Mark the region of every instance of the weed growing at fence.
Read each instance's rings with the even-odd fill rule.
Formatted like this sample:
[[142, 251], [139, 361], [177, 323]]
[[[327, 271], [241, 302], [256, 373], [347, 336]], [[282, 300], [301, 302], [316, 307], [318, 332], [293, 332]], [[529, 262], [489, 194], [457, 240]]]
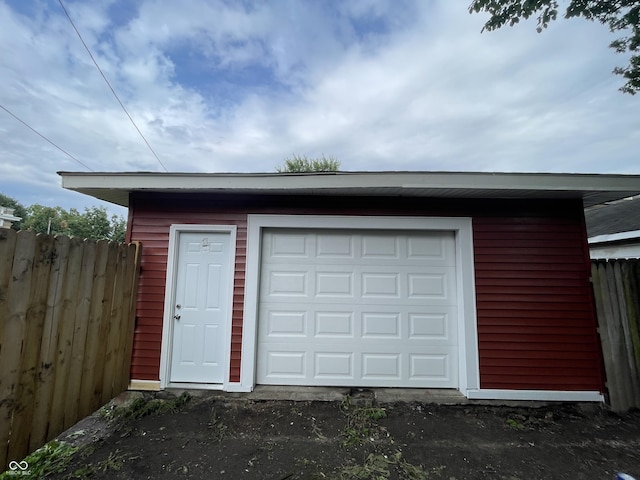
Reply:
[[347, 447], [356, 446], [364, 442], [378, 437], [381, 430], [376, 421], [387, 417], [385, 408], [370, 406], [359, 406], [352, 404], [348, 396], [340, 407], [342, 412], [347, 416], [347, 424], [342, 434], [344, 438], [343, 444]]
[[25, 479], [36, 479], [43, 478], [48, 475], [64, 472], [67, 468], [73, 456], [80, 449], [64, 442], [51, 441], [39, 449], [28, 455], [20, 464], [26, 466], [25, 470], [8, 471], [0, 474], [0, 480], [6, 480], [18, 478]]
[[212, 433], [212, 438], [218, 443], [222, 441], [228, 433], [228, 425], [224, 424], [222, 420], [218, 415], [214, 406], [211, 411], [210, 418], [208, 424], [208, 426]]
[[370, 453], [362, 465], [358, 465], [343, 467], [339, 473], [339, 478], [345, 480], [361, 480], [365, 479], [376, 480], [386, 480], [390, 477], [392, 468], [401, 474], [401, 478], [408, 480], [424, 480], [428, 479], [429, 475], [421, 466], [408, 463], [403, 457], [402, 453], [398, 451], [391, 455], [379, 453]]
[[168, 413], [176, 413], [191, 400], [191, 396], [188, 392], [184, 392], [178, 397], [171, 400], [157, 399], [159, 398], [149, 400], [144, 397], [139, 397], [135, 399], [128, 405], [115, 409], [113, 413], [115, 419], [127, 421], [133, 420], [152, 415], [158, 415]]

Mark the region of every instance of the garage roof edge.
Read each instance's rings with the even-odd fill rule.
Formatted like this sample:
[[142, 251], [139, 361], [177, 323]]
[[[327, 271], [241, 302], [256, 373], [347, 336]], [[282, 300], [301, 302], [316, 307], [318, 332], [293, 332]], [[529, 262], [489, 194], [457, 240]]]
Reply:
[[462, 198], [581, 198], [586, 207], [634, 195], [640, 194], [640, 175], [602, 174], [465, 172], [333, 172], [311, 173], [211, 173], [183, 172], [169, 173], [147, 172], [57, 172], [61, 176], [63, 188], [80, 192], [119, 205], [128, 206], [129, 193], [140, 191], [169, 192], [201, 192], [261, 194], [352, 195], [457, 197]]

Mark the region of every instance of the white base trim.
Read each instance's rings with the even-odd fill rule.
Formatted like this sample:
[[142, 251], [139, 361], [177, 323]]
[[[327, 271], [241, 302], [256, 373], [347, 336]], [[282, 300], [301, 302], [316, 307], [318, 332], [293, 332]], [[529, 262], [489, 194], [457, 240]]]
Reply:
[[173, 388], [181, 389], [198, 390], [223, 390], [223, 385], [221, 384], [192, 383], [175, 382], [169, 382], [164, 388], [170, 389]]
[[127, 390], [148, 391], [160, 391], [161, 389], [160, 381], [137, 380], [131, 379]]
[[168, 388], [174, 388], [194, 390], [202, 390], [221, 391], [247, 393], [253, 391], [253, 388], [237, 383], [215, 384], [191, 383], [182, 383], [172, 382], [163, 387], [161, 385], [161, 381], [137, 380], [131, 380], [127, 390], [140, 391], [159, 391]]
[[253, 391], [253, 386], [249, 385], [244, 385], [241, 383], [226, 383], [224, 389], [227, 393], [228, 392], [249, 393]]
[[495, 400], [545, 401], [587, 402], [605, 402], [604, 396], [600, 392], [594, 391], [558, 391], [536, 390], [510, 390], [488, 389], [479, 389], [477, 390], [468, 390], [465, 395], [470, 399]]

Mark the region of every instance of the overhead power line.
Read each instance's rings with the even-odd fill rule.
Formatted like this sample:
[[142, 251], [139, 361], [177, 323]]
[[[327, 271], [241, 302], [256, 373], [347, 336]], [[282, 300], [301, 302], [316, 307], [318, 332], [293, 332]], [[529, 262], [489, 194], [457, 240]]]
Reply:
[[107, 78], [98, 64], [89, 48], [83, 39], [79, 31], [76, 27], [67, 10], [63, 4], [62, 0], [58, 0], [60, 5], [72, 26], [89, 55], [94, 64], [116, 99], [125, 113], [136, 130], [165, 172], [169, 172], [165, 166], [142, 133], [125, 107]]
[[84, 163], [75, 157], [65, 150], [60, 147], [48, 138], [36, 130], [5, 107], [0, 104], [0, 108], [2, 109], [10, 115], [15, 119], [24, 125], [36, 134], [56, 148], [84, 167], [90, 171], [94, 171]]

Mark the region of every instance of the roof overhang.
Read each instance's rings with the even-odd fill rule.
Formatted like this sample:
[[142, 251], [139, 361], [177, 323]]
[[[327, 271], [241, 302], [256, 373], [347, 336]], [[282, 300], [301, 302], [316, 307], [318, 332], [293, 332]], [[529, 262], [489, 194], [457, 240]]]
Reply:
[[581, 199], [586, 207], [640, 194], [640, 175], [527, 173], [439, 172], [341, 172], [319, 173], [187, 173], [125, 172], [58, 172], [62, 179], [63, 188], [79, 192], [108, 202], [127, 207], [129, 203], [129, 194], [133, 192], [216, 193], [238, 194], [374, 196], [388, 196], [488, 199]]
[[600, 244], [618, 243], [631, 242], [640, 242], [640, 230], [631, 231], [621, 232], [613, 234], [606, 234], [594, 236], [588, 238], [588, 243], [593, 245]]

